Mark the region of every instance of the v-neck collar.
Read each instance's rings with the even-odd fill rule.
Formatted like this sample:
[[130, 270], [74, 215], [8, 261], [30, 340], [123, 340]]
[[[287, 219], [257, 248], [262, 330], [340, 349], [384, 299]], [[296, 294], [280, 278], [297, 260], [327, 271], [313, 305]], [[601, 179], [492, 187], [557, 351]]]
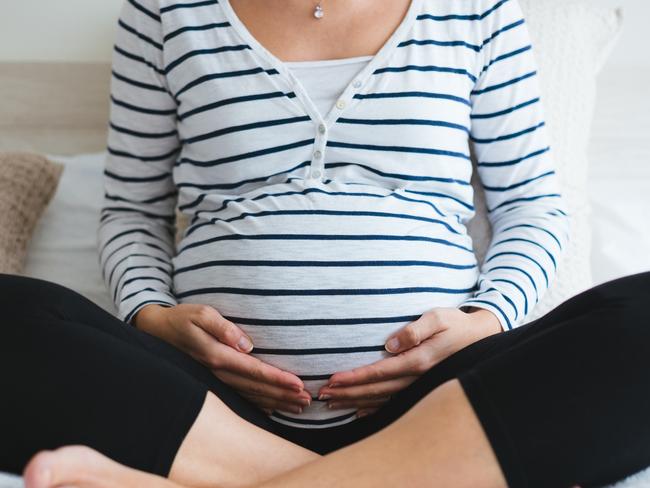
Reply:
[[402, 39], [405, 33], [410, 30], [416, 18], [421, 0], [412, 0], [401, 22], [377, 52], [352, 80], [338, 97], [338, 101], [327, 114], [321, 115], [315, 104], [302, 85], [286, 64], [263, 46], [252, 34], [238, 16], [230, 4], [230, 0], [220, 0], [219, 4], [232, 27], [246, 41], [253, 51], [266, 60], [286, 81], [293, 89], [296, 96], [302, 103], [309, 116], [317, 123], [330, 127], [347, 107], [349, 107], [352, 97], [364, 86], [377, 67], [387, 60]]

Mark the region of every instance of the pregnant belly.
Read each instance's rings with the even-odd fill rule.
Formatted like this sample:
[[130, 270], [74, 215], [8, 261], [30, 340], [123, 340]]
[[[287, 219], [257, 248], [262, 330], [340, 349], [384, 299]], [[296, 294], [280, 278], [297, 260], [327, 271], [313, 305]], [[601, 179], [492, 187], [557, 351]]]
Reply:
[[[408, 204], [388, 195], [387, 189], [381, 198], [339, 197], [318, 193], [300, 194], [293, 198], [246, 199], [215, 214], [199, 214], [206, 217], [180, 242], [178, 255], [174, 259], [174, 291], [180, 302], [209, 304], [238, 325], [252, 338], [255, 348], [252, 354], [266, 362], [301, 377], [314, 398], [331, 374], [369, 364], [388, 356], [384, 349], [386, 338], [433, 307], [454, 307], [470, 294], [479, 274], [470, 241], [464, 232], [454, 233], [458, 226], [455, 220], [439, 224], [431, 211], [422, 205]], [[302, 427], [326, 427], [354, 420], [352, 410], [329, 411], [324, 402], [315, 401], [300, 415], [284, 412], [274, 413], [274, 420]], [[305, 190], [299, 180], [262, 193], [280, 193]], [[319, 185], [326, 192], [342, 191], [332, 185]]]

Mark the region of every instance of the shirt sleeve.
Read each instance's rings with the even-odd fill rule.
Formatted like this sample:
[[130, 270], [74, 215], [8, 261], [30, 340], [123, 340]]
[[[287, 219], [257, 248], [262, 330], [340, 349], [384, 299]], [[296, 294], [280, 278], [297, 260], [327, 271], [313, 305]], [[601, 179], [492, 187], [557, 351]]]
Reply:
[[471, 95], [472, 104], [470, 142], [478, 164], [477, 171], [484, 189], [493, 236], [481, 269], [476, 293], [458, 307], [471, 306], [490, 310], [498, 317], [504, 331], [520, 325], [525, 317], [542, 297], [553, 281], [561, 255], [569, 240], [569, 219], [554, 166], [554, 154], [549, 145], [538, 81], [537, 68], [527, 26], [517, 0], [502, 0], [495, 5], [481, 21], [484, 41], [480, 52], [477, 81]]
[[112, 64], [112, 77], [110, 87], [110, 116], [104, 176], [104, 197], [98, 233], [99, 261], [105, 283], [116, 305], [119, 318], [130, 324], [134, 314], [147, 304], [155, 303], [170, 306], [177, 304], [172, 291], [171, 260], [175, 253], [174, 237], [176, 229], [175, 214], [177, 191], [172, 178], [172, 171], [180, 146], [176, 125], [176, 103], [168, 88], [164, 72], [162, 46], [163, 40], [158, 2], [151, 0], [125, 1], [117, 22]]

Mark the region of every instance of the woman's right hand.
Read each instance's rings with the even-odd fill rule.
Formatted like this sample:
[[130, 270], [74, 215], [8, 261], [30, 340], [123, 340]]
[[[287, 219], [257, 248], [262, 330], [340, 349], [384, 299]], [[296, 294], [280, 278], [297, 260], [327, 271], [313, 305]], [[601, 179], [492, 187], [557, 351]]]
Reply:
[[170, 307], [154, 304], [145, 306], [135, 315], [133, 322], [137, 328], [160, 338], [182, 350], [212, 370], [217, 377], [268, 413], [276, 409], [299, 413], [311, 402], [311, 396], [304, 388], [304, 384], [296, 375], [279, 369], [249, 355], [253, 348], [252, 340], [236, 325], [222, 316], [215, 308], [208, 305], [184, 303]]

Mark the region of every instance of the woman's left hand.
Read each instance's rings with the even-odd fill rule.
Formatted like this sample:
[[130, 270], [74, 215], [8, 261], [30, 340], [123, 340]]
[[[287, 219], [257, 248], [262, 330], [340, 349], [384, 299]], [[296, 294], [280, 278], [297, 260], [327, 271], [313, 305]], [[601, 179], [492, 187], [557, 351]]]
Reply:
[[407, 387], [421, 375], [443, 359], [474, 342], [503, 330], [497, 317], [491, 312], [485, 309], [471, 308], [468, 313], [456, 308], [436, 308], [426, 312], [388, 339], [385, 346], [387, 351], [395, 355], [366, 366], [334, 374], [326, 385], [319, 390], [319, 399], [328, 401], [328, 407], [334, 409], [358, 408], [358, 417], [372, 413], [389, 400], [390, 396]]

